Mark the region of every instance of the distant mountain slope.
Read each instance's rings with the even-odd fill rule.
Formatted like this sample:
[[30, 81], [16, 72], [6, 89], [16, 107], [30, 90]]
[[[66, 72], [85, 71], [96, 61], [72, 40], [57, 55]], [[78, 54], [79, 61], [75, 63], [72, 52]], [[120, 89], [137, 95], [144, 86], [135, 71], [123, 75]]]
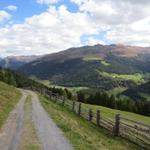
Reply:
[[33, 56], [10, 56], [3, 59], [0, 59], [0, 66], [3, 67], [7, 68], [11, 68], [15, 69], [25, 64], [33, 61], [41, 57], [42, 56], [31, 55]]
[[[119, 86], [124, 86], [131, 87], [136, 84], [131, 80], [125, 76], [122, 76], [125, 74], [136, 75], [136, 73], [150, 73], [150, 48], [137, 47], [120, 45], [96, 45], [94, 46], [88, 46], [76, 48], [72, 48], [58, 53], [47, 55], [38, 59], [19, 68], [19, 70], [28, 74], [29, 75], [33, 75], [41, 79], [48, 79], [55, 84], [63, 85], [68, 86], [86, 86], [111, 89], [111, 88]], [[120, 77], [116, 76], [114, 78], [114, 74], [121, 75]], [[110, 76], [106, 76], [107, 73]]]

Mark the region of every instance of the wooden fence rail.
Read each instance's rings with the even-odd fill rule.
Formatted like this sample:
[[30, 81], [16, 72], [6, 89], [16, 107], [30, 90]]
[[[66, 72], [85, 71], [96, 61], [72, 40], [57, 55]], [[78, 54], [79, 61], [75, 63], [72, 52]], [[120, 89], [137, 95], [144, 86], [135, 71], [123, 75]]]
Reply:
[[95, 113], [92, 109], [88, 109], [84, 107], [82, 107], [82, 103], [77, 102], [69, 100], [63, 97], [59, 97], [59, 96], [53, 93], [44, 92], [45, 96], [49, 97], [50, 99], [67, 107], [78, 115], [93, 123], [99, 127], [102, 127], [108, 130], [115, 136], [119, 136], [125, 138], [147, 150], [150, 150], [150, 125], [148, 125], [135, 121], [125, 118], [123, 118], [120, 114], [116, 114], [114, 120], [112, 120], [103, 116], [102, 115], [101, 110], [97, 110]]

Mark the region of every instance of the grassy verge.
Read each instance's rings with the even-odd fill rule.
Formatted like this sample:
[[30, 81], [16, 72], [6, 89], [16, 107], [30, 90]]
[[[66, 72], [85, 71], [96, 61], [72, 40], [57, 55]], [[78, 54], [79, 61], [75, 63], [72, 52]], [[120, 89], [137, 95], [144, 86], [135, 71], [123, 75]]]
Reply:
[[28, 96], [26, 101], [25, 104], [24, 110], [25, 110], [24, 122], [24, 126], [23, 131], [22, 139], [21, 143], [19, 147], [19, 150], [39, 150], [41, 149], [40, 146], [36, 132], [36, 131], [33, 125], [32, 118], [32, 105], [31, 96]]
[[118, 114], [119, 114], [123, 117], [133, 120], [143, 123], [148, 124], [149, 126], [150, 122], [150, 117], [145, 116], [130, 112], [117, 110], [115, 109], [111, 109], [106, 107], [94, 105], [84, 104], [82, 104], [82, 107], [87, 109], [91, 109], [90, 108], [94, 111], [101, 110], [101, 115], [105, 117], [113, 120], [115, 119], [115, 115]]
[[52, 102], [41, 96], [39, 96], [41, 102], [46, 111], [48, 112], [57, 125], [58, 127], [62, 129], [65, 135], [71, 142], [76, 150], [113, 150], [111, 149], [118, 150], [140, 150], [140, 148], [133, 144], [132, 144], [129, 142], [120, 138], [111, 136], [107, 131], [101, 128], [99, 128], [85, 120], [81, 118], [66, 108], [53, 102]]
[[15, 106], [16, 104], [19, 100], [21, 98], [21, 94], [19, 90], [18, 90], [14, 87], [6, 84], [2, 82], [0, 82], [0, 128], [1, 128], [3, 124], [6, 120], [9, 115], [9, 114]]

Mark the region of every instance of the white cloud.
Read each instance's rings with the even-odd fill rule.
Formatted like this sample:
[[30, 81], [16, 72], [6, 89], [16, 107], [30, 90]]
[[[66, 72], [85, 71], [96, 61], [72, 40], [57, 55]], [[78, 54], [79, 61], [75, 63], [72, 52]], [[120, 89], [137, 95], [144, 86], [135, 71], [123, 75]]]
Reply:
[[23, 24], [15, 24], [10, 27], [6, 28], [1, 28], [0, 31], [0, 52], [4, 55], [12, 55], [12, 54], [16, 55], [25, 54], [23, 55], [32, 54], [37, 54], [50, 53], [69, 48], [73, 46], [80, 46], [81, 44], [80, 37], [84, 34], [88, 35], [93, 34], [97, 34], [99, 30], [98, 26], [95, 23], [91, 22], [86, 14], [78, 12], [79, 13], [71, 13], [67, 10], [65, 6], [60, 6], [58, 10], [57, 8], [57, 11], [55, 7], [50, 7], [48, 11], [46, 12], [41, 13], [40, 15], [36, 15], [30, 18], [27, 18]]
[[3, 21], [11, 18], [11, 15], [7, 12], [3, 10], [0, 10], [0, 23], [3, 22]]
[[[37, 54], [50, 53], [65, 49], [70, 47], [81, 46], [83, 43], [79, 40], [83, 35], [87, 35], [89, 37], [86, 44], [106, 44], [100, 39], [94, 38], [94, 34], [98, 34], [102, 31], [106, 31], [105, 39], [113, 43], [118, 43], [134, 45], [150, 46], [150, 7], [150, 1], [144, 0], [104, 0], [70, 0], [78, 5], [80, 11], [72, 13], [67, 10], [66, 6], [61, 5], [57, 10], [55, 6], [51, 6], [50, 4], [55, 4], [60, 0], [37, 0], [38, 3], [43, 4], [47, 4], [51, 7], [48, 10], [38, 15], [33, 16], [25, 19], [24, 23], [20, 24], [15, 24], [4, 28], [0, 28], [0, 50], [1, 54], [5, 55], [16, 54], [14, 55], [27, 54]], [[8, 18], [10, 17], [1, 17], [0, 14], [0, 18]]]
[[147, 18], [141, 21], [136, 22], [130, 25], [122, 25], [118, 26], [107, 32], [106, 38], [110, 41], [114, 43], [121, 43], [130, 45], [143, 46], [150, 46], [150, 33], [149, 29], [150, 23], [150, 19]]
[[17, 6], [13, 5], [10, 5], [5, 8], [6, 9], [12, 11], [16, 11], [17, 10]]
[[60, 0], [38, 0], [36, 1], [40, 4], [49, 4], [47, 5], [51, 4], [54, 4], [58, 2]]
[[150, 10], [149, 12], [150, 6], [150, 1], [146, 2], [148, 1], [145, 0], [145, 4], [143, 0], [119, 0], [121, 1], [115, 0], [76, 0], [72, 0], [70, 1], [74, 2], [79, 5], [80, 11], [89, 12], [93, 19], [93, 20], [98, 22], [107, 24], [112, 25], [125, 24], [129, 24], [150, 15]]
[[119, 0], [121, 1], [115, 0], [70, 0], [73, 2], [77, 4], [78, 5], [81, 12], [85, 12], [90, 14], [91, 18], [92, 21], [95, 22], [100, 25], [105, 25], [109, 27], [109, 30], [106, 30], [106, 36], [107, 40], [112, 42], [113, 43], [120, 43], [133, 45], [150, 46], [150, 34], [149, 30], [150, 26], [150, 1], [144, 0]]

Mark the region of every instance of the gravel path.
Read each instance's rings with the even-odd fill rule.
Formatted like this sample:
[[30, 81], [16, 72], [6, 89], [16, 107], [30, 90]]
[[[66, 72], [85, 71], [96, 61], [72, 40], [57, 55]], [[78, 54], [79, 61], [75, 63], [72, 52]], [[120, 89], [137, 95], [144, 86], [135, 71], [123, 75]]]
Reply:
[[57, 127], [53, 121], [48, 115], [41, 105], [36, 94], [36, 93], [29, 91], [25, 91], [21, 90], [22, 94], [22, 97], [14, 109], [10, 114], [5, 124], [0, 131], [0, 150], [19, 150], [19, 146], [21, 143], [22, 136], [24, 124], [24, 105], [27, 97], [30, 93], [32, 96], [32, 117], [33, 125], [35, 126], [42, 150], [74, 150], [70, 143], [69, 142], [64, 136], [62, 131]]
[[32, 92], [31, 91], [32, 97], [32, 102], [33, 110], [32, 115], [34, 124], [37, 130], [37, 133], [39, 137], [43, 150], [73, 150], [73, 148], [68, 141], [64, 136], [62, 131], [57, 127], [51, 118], [50, 118], [41, 105], [36, 94]]
[[18, 145], [19, 145], [22, 132], [23, 126], [24, 111], [23, 107], [24, 109], [24, 105], [26, 98], [27, 94], [26, 93], [22, 91], [23, 96], [22, 97], [18, 104], [17, 104], [15, 108], [11, 113], [2, 129], [0, 131], [0, 150], [17, 150]]

